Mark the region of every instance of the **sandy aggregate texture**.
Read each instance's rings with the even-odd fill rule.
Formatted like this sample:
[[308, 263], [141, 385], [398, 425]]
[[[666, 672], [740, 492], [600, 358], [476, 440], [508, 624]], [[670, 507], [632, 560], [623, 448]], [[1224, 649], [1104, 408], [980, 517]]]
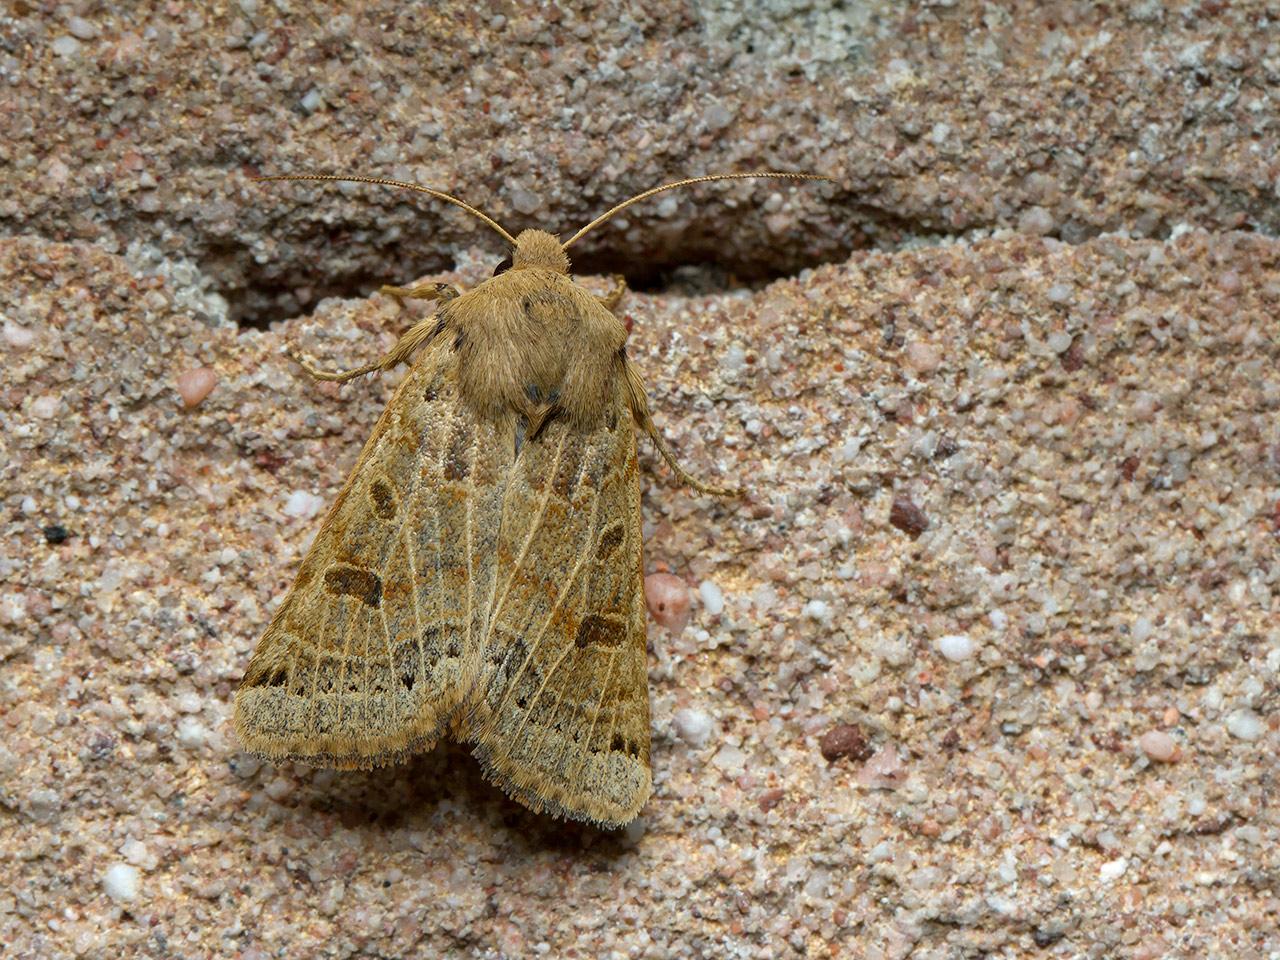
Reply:
[[[15, 958], [830, 957], [1274, 958], [1280, 955], [1280, 810], [1275, 802], [1280, 724], [1280, 173], [1276, 103], [1280, 26], [1267, 3], [761, 3], [364, 4], [343, 9], [261, 0], [200, 4], [15, 1], [0, 11], [0, 951]], [[473, 286], [505, 253], [460, 212], [369, 187], [253, 186], [249, 175], [303, 169], [386, 174], [457, 192], [507, 225], [569, 232], [626, 195], [687, 174], [762, 167], [830, 173], [834, 185], [712, 185], [635, 207], [574, 249], [583, 282], [602, 292], [616, 269], [637, 287], [622, 304], [661, 429], [695, 473], [748, 482], [746, 499], [722, 502], [683, 489], [643, 444], [645, 565], [669, 610], [649, 624], [655, 794], [634, 824], [611, 834], [530, 814], [485, 782], [464, 748], [445, 745], [400, 767], [351, 773], [263, 763], [241, 751], [229, 726], [233, 694], [250, 652], [402, 370], [341, 386], [311, 384], [283, 353], [289, 343], [336, 367], [366, 362], [419, 314], [372, 291], [419, 277]]]

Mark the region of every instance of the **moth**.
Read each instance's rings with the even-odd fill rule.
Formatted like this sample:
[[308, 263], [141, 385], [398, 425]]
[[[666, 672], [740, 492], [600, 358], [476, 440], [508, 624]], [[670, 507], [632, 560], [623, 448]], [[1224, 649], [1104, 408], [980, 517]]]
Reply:
[[386, 185], [418, 191], [462, 208], [501, 235], [510, 250], [488, 279], [465, 293], [441, 282], [381, 289], [392, 297], [438, 301], [436, 314], [411, 327], [385, 356], [353, 370], [330, 372], [294, 357], [316, 380], [343, 381], [412, 360], [411, 367], [382, 414], [254, 652], [236, 696], [235, 727], [246, 748], [273, 761], [288, 759], [322, 767], [366, 768], [400, 761], [448, 736], [470, 745], [489, 779], [531, 810], [616, 828], [634, 818], [652, 792], [637, 430], [646, 434], [682, 483], [709, 494], [734, 493], [702, 482], [680, 467], [654, 424], [641, 376], [626, 352], [627, 329], [614, 312], [626, 289], [621, 277], [607, 296], [595, 296], [572, 280], [566, 249], [621, 210], [658, 193], [705, 181], [764, 177], [828, 179], [811, 174], [760, 172], [695, 177], [648, 190], [612, 208], [562, 243], [550, 233], [528, 228], [514, 237], [488, 216], [453, 196], [423, 186], [375, 177], [308, 174], [264, 177], [259, 180], [335, 180]]

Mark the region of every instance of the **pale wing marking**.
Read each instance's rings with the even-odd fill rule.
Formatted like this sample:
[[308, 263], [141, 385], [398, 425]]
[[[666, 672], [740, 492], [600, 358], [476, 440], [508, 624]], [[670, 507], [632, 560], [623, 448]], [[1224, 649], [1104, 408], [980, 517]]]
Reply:
[[402, 523], [400, 531], [400, 538], [406, 551], [410, 572], [410, 589], [412, 594], [416, 644], [419, 654], [420, 663], [419, 668], [419, 676], [426, 676], [425, 649], [423, 642], [423, 630], [418, 593], [418, 581], [417, 564], [414, 546], [409, 536], [407, 524]]
[[475, 576], [473, 540], [473, 505], [475, 497], [475, 472], [477, 457], [478, 438], [473, 437], [470, 449], [471, 460], [467, 472], [467, 494], [465, 498], [466, 531], [467, 587], [466, 655], [470, 657], [474, 655], [472, 632], [475, 613], [474, 581]]

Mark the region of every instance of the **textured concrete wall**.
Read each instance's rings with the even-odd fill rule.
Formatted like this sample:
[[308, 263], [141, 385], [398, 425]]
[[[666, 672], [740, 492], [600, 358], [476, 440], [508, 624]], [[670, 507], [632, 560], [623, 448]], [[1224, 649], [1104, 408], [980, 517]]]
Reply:
[[[1265, 4], [808, 4], [594, 4], [419, 7], [385, 2], [337, 17], [262, 0], [217, 6], [11, 3], [0, 27], [0, 349], [0, 731], [0, 936], [16, 957], [184, 957], [1268, 957], [1280, 949], [1274, 758], [1280, 745], [1280, 323], [1277, 23]], [[750, 482], [744, 502], [721, 502], [680, 489], [644, 444], [646, 570], [674, 572], [692, 591], [691, 618], [681, 631], [650, 624], [655, 794], [636, 823], [613, 835], [532, 815], [484, 782], [464, 748], [447, 746], [402, 766], [363, 774], [266, 765], [240, 752], [228, 723], [233, 693], [253, 645], [401, 372], [337, 387], [312, 385], [282, 354], [291, 341], [330, 365], [356, 365], [387, 349], [407, 320], [375, 287], [424, 275], [468, 286], [488, 277], [502, 244], [455, 208], [376, 187], [254, 186], [248, 175], [309, 169], [395, 176], [458, 193], [513, 230], [537, 225], [566, 235], [616, 201], [680, 175], [760, 167], [828, 172], [835, 185], [730, 184], [665, 195], [628, 211], [573, 251], [583, 272], [623, 269], [642, 290], [622, 304], [661, 429], [696, 473]]]

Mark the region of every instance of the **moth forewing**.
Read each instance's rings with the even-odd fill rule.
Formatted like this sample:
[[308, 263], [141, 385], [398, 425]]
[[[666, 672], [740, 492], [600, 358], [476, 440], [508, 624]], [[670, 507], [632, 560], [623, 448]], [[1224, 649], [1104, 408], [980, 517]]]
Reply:
[[680, 468], [653, 424], [638, 372], [625, 357], [626, 328], [610, 310], [622, 293], [596, 298], [571, 281], [566, 248], [621, 209], [658, 192], [706, 180], [773, 176], [822, 180], [809, 174], [724, 174], [664, 185], [614, 207], [564, 243], [537, 229], [513, 236], [476, 208], [439, 191], [381, 178], [304, 175], [263, 179], [351, 180], [405, 187], [448, 201], [481, 219], [513, 246], [493, 278], [462, 295], [442, 284], [384, 288], [390, 295], [443, 301], [436, 316], [413, 327], [390, 353], [366, 367], [332, 374], [304, 366], [321, 379], [343, 380], [418, 356], [381, 417], [300, 567], [296, 580], [258, 644], [236, 697], [235, 726], [246, 747], [267, 757], [340, 767], [382, 765], [431, 746], [445, 732], [471, 743], [488, 776], [530, 809], [616, 827], [634, 817], [649, 797], [651, 782], [637, 428], [648, 434], [682, 481], [715, 493]]
[[459, 400], [456, 366], [447, 343], [440, 340], [424, 351], [389, 403], [303, 561], [295, 581], [255, 651], [237, 697], [236, 726], [245, 746], [272, 759], [292, 759], [325, 766], [373, 766], [433, 745], [461, 703], [470, 682], [464, 673], [467, 649], [476, 645], [485, 623], [478, 600], [493, 575], [489, 554], [501, 507], [501, 485], [515, 454], [499, 440], [500, 424], [481, 418]]

